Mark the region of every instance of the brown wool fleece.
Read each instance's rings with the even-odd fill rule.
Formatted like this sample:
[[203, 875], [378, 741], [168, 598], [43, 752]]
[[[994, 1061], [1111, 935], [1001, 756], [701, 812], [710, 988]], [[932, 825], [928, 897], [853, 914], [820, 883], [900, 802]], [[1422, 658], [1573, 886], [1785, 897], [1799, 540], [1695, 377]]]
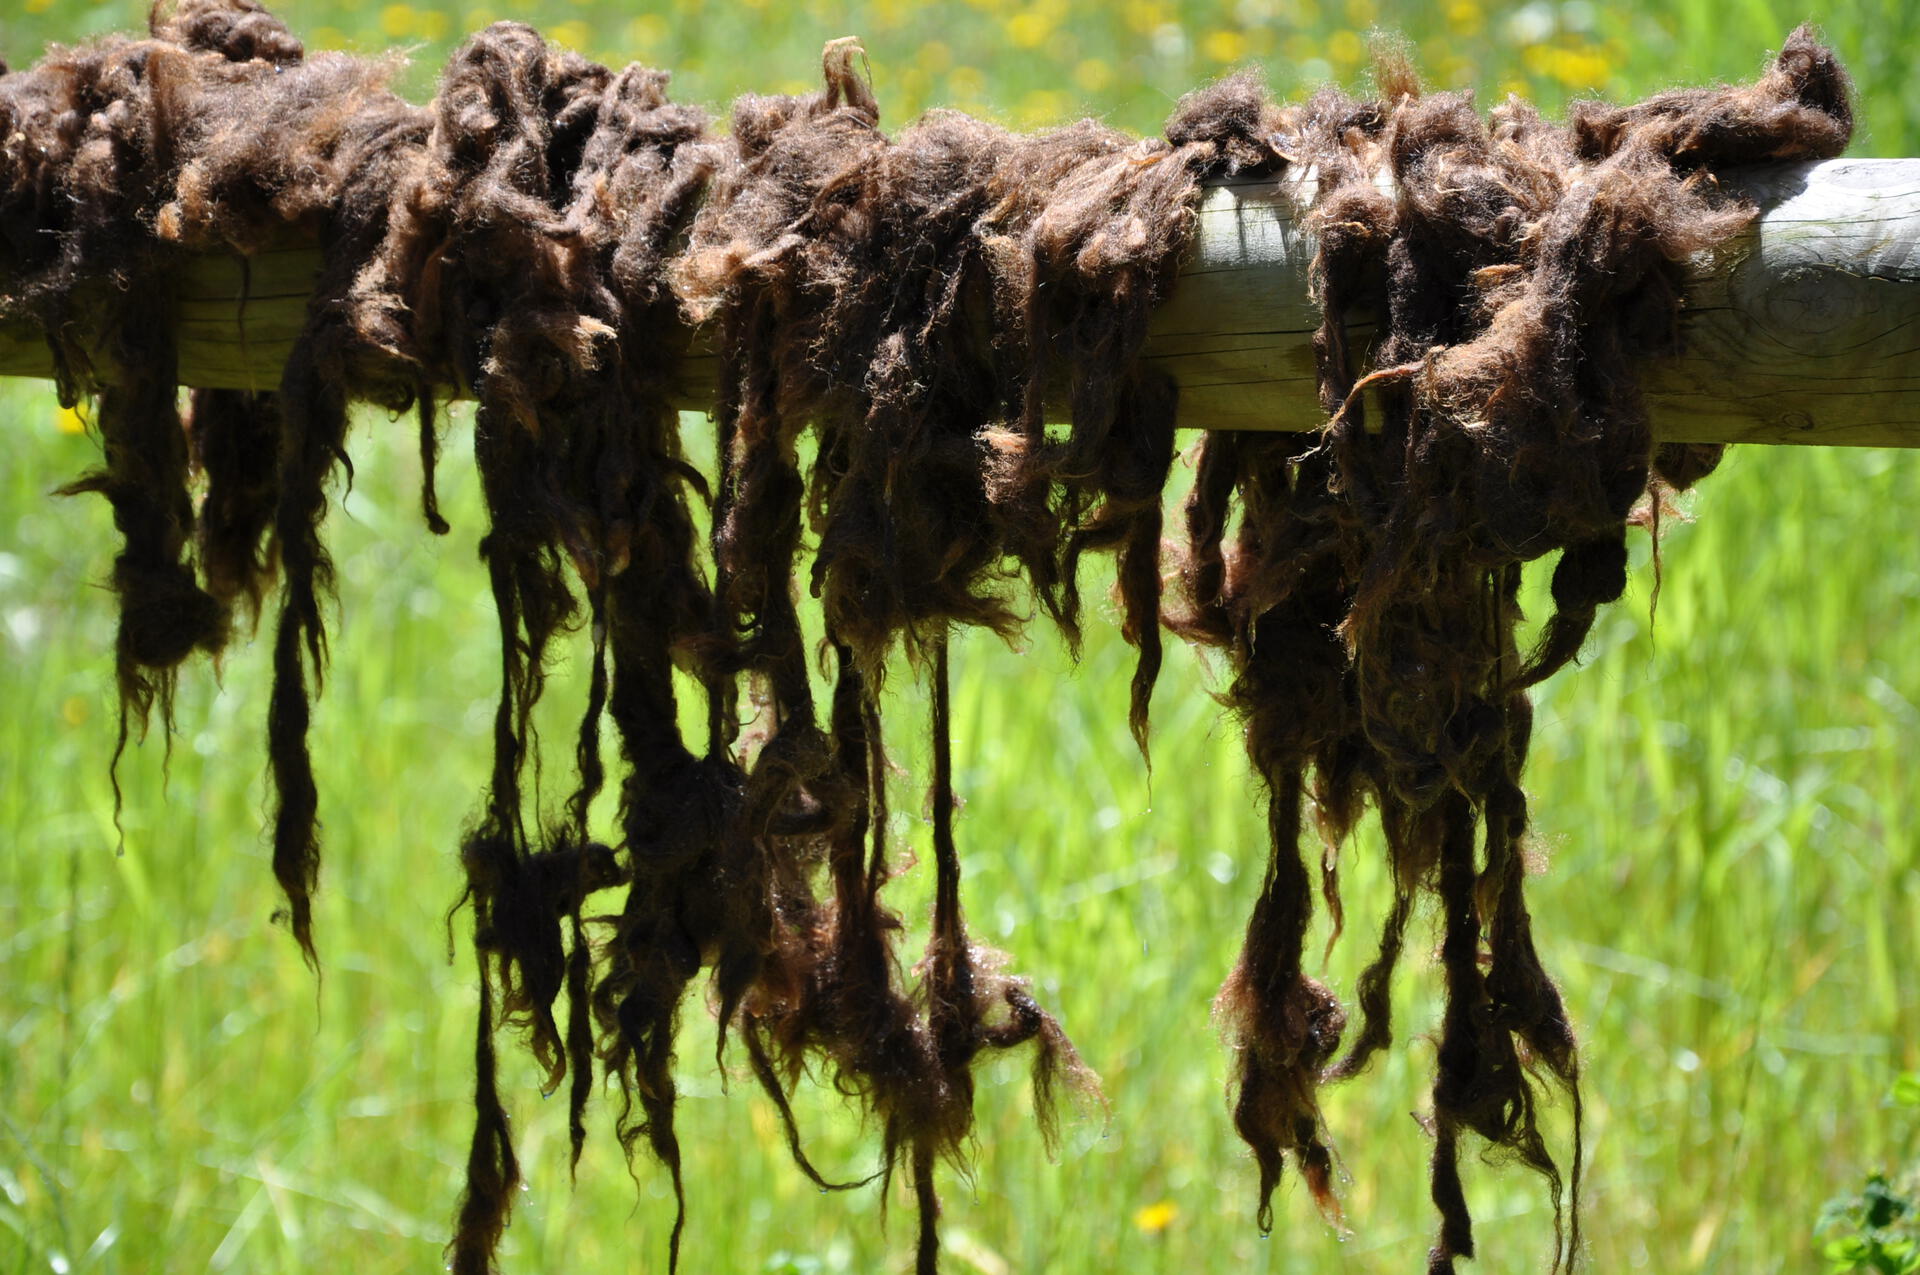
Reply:
[[[1290, 112], [1273, 142], [1292, 162], [1316, 165], [1314, 286], [1325, 316], [1314, 342], [1329, 426], [1315, 437], [1209, 435], [1189, 504], [1177, 630], [1231, 650], [1237, 671], [1229, 699], [1245, 719], [1251, 757], [1269, 787], [1274, 854], [1242, 956], [1218, 1003], [1236, 1035], [1240, 1089], [1235, 1116], [1261, 1167], [1263, 1207], [1288, 1151], [1325, 1201], [1330, 1164], [1314, 1093], [1318, 1081], [1355, 1074], [1391, 1039], [1389, 986], [1416, 890], [1438, 895], [1447, 993], [1434, 1092], [1433, 1196], [1443, 1221], [1429, 1270], [1448, 1271], [1474, 1248], [1455, 1158], [1467, 1130], [1546, 1176], [1563, 1227], [1555, 1265], [1572, 1263], [1578, 1248], [1579, 1070], [1566, 1008], [1535, 954], [1522, 888], [1527, 802], [1519, 782], [1532, 727], [1526, 689], [1574, 659], [1599, 607], [1624, 591], [1628, 518], [1652, 485], [1685, 486], [1713, 468], [1717, 448], [1655, 448], [1635, 384], [1635, 364], [1676, 346], [1682, 260], [1745, 227], [1754, 209], [1719, 192], [1717, 166], [1838, 154], [1851, 132], [1847, 80], [1830, 53], [1800, 30], [1754, 86], [1665, 94], [1633, 108], [1580, 104], [1567, 127], [1551, 126], [1515, 99], [1481, 119], [1463, 94], [1422, 95], [1403, 78], [1384, 101], [1356, 102], [1329, 92]], [[1359, 979], [1360, 1036], [1335, 1064], [1345, 1013], [1300, 967], [1312, 893], [1300, 847], [1302, 794], [1311, 797], [1323, 846], [1323, 887], [1338, 923], [1336, 851], [1366, 805], [1380, 812], [1397, 893], [1375, 961]], [[1538, 1129], [1535, 1078], [1543, 1071], [1572, 1094], [1575, 1134], [1570, 1195]], [[1521, 564], [1557, 550], [1550, 620], [1532, 653], [1516, 648]], [[1384, 317], [1384, 335], [1366, 370], [1345, 329], [1355, 310]]]
[[[175, 669], [194, 650], [213, 652], [280, 577], [269, 729], [276, 871], [307, 958], [321, 842], [306, 730], [327, 654], [321, 603], [333, 580], [322, 531], [354, 401], [417, 409], [428, 527], [445, 532], [433, 493], [436, 386], [472, 396], [502, 658], [491, 778], [461, 848], [480, 974], [474, 1136], [450, 1259], [458, 1272], [491, 1272], [519, 1173], [495, 1072], [494, 1027], [512, 1023], [568, 1102], [576, 1163], [596, 1074], [620, 1085], [619, 1138], [664, 1162], [684, 1211], [672, 1065], [687, 989], [708, 970], [720, 1018], [779, 1111], [798, 1166], [826, 1188], [795, 1128], [788, 1096], [815, 1064], [877, 1120], [886, 1180], [904, 1160], [920, 1210], [919, 1270], [937, 1265], [936, 1161], [964, 1159], [979, 1053], [1033, 1042], [1037, 1105], [1049, 1135], [1055, 1084], [1095, 1085], [1028, 985], [967, 935], [954, 830], [947, 641], [959, 623], [1018, 634], [1034, 605], [1077, 642], [1081, 557], [1114, 553], [1125, 637], [1139, 649], [1128, 720], [1143, 755], [1163, 629], [1231, 653], [1233, 706], [1266, 789], [1272, 852], [1242, 953], [1217, 1002], [1236, 1054], [1235, 1123], [1255, 1153], [1260, 1225], [1290, 1158], [1324, 1210], [1337, 1211], [1317, 1086], [1356, 1073], [1391, 1040], [1391, 979], [1418, 896], [1437, 898], [1447, 994], [1434, 1093], [1435, 1273], [1473, 1252], [1456, 1156], [1468, 1132], [1548, 1178], [1566, 1265], [1578, 1254], [1578, 1064], [1566, 1009], [1535, 954], [1522, 888], [1529, 687], [1574, 659], [1600, 605], [1620, 595], [1635, 502], [1704, 477], [1719, 449], [1653, 445], [1633, 369], [1676, 343], [1681, 260], [1738, 232], [1754, 215], [1714, 181], [1728, 164], [1837, 155], [1851, 130], [1845, 74], [1803, 30], [1753, 86], [1663, 94], [1631, 108], [1581, 103], [1557, 126], [1512, 99], [1482, 118], [1463, 94], [1422, 95], [1405, 62], [1382, 64], [1380, 98], [1277, 106], [1246, 76], [1189, 95], [1156, 140], [1082, 123], [1030, 137], [941, 111], [888, 136], [851, 41], [829, 44], [821, 93], [740, 99], [724, 135], [643, 66], [610, 71], [502, 22], [460, 48], [427, 108], [388, 91], [393, 62], [314, 55], [253, 0], [157, 4], [150, 36], [59, 50], [0, 84], [0, 308], [45, 328], [67, 402], [97, 387], [105, 468], [68, 488], [107, 495], [125, 545], [116, 561], [122, 734], [170, 708]], [[1151, 313], [1175, 282], [1207, 178], [1311, 167], [1321, 433], [1206, 436], [1176, 546], [1163, 546], [1162, 496], [1174, 455], [1178, 388], [1140, 359]], [[291, 234], [318, 240], [323, 263], [304, 329], [275, 392], [196, 391], [183, 418], [168, 320], [172, 266], [191, 252], [257, 250]], [[932, 682], [934, 915], [926, 952], [907, 976], [890, 907], [882, 679], [900, 648]], [[1368, 806], [1383, 821], [1396, 888], [1345, 1054], [1346, 1007], [1301, 967], [1316, 892], [1341, 927], [1337, 850]], [[541, 753], [532, 718], [555, 644], [584, 629], [592, 663], [571, 794], [559, 810], [529, 809], [522, 778]], [[683, 459], [674, 409], [691, 320], [716, 334], [717, 482]], [[1555, 551], [1553, 614], [1533, 652], [1516, 647], [1521, 564]], [[1542, 1073], [1572, 1095], [1576, 1142], [1566, 1182], [1537, 1127]], [[601, 720], [619, 737], [617, 836], [596, 838], [587, 811], [607, 781]], [[676, 670], [705, 701], [704, 736], [682, 737]], [[796, 590], [819, 597], [825, 632], [804, 632]], [[1362, 312], [1384, 320], [1370, 352], [1346, 328]], [[833, 652], [824, 715], [808, 660]], [[1317, 881], [1302, 844], [1310, 817], [1320, 846]]]

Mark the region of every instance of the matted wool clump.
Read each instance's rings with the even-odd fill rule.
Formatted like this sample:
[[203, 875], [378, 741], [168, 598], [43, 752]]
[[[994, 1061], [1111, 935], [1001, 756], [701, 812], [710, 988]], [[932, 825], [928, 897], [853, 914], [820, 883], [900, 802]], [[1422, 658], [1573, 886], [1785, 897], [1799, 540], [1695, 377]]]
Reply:
[[[1558, 125], [1513, 99], [1486, 116], [1385, 63], [1375, 101], [1331, 92], [1285, 107], [1239, 76], [1183, 99], [1158, 140], [1084, 123], [1030, 136], [938, 111], [889, 136], [851, 41], [829, 45], [819, 94], [738, 100], [727, 129], [668, 97], [664, 72], [601, 67], [506, 22], [468, 40], [423, 108], [390, 92], [394, 61], [314, 54], [253, 0], [156, 5], [150, 36], [54, 50], [33, 69], [0, 76], [0, 312], [44, 327], [67, 402], [96, 393], [105, 465], [65, 490], [103, 493], [116, 515], [121, 745], [158, 710], [170, 730], [175, 671], [278, 589], [269, 731], [276, 871], [308, 960], [321, 844], [306, 730], [327, 657], [321, 602], [333, 579], [322, 531], [354, 401], [417, 409], [431, 530], [437, 395], [472, 396], [502, 668], [490, 781], [460, 846], [480, 968], [474, 1136], [451, 1254], [456, 1272], [491, 1271], [519, 1173], [495, 1076], [494, 1033], [510, 1023], [569, 1100], [575, 1161], [596, 1077], [619, 1082], [621, 1140], [660, 1159], [683, 1201], [672, 1068], [687, 989], [706, 972], [719, 1020], [778, 1109], [797, 1165], [825, 1188], [795, 1131], [788, 1095], [815, 1063], [880, 1126], [884, 1178], [905, 1170], [919, 1204], [918, 1268], [937, 1264], [936, 1162], [964, 1158], [980, 1053], [1032, 1043], [1037, 1108], [1049, 1134], [1055, 1084], [1096, 1084], [1028, 985], [967, 934], [954, 833], [947, 643], [959, 623], [1016, 635], [1037, 610], [1077, 643], [1083, 556], [1115, 554], [1125, 637], [1139, 649], [1127, 721], [1144, 754], [1163, 630], [1231, 653], [1230, 692], [1268, 801], [1272, 853], [1241, 957], [1219, 996], [1237, 1059], [1233, 1117], [1259, 1165], [1258, 1224], [1289, 1160], [1325, 1210], [1336, 1210], [1318, 1086], [1357, 1073], [1391, 1038], [1389, 984], [1419, 895], [1438, 897], [1446, 994], [1434, 1090], [1432, 1191], [1442, 1221], [1430, 1272], [1474, 1251], [1456, 1160], [1467, 1133], [1545, 1175], [1562, 1228], [1556, 1266], [1578, 1255], [1578, 1061], [1565, 1007], [1535, 953], [1521, 882], [1530, 687], [1575, 657], [1600, 605], [1621, 594], [1634, 509], [1708, 473], [1718, 450], [1654, 446], [1634, 367], [1676, 346], [1681, 261], [1736, 234], [1755, 214], [1714, 180], [1726, 165], [1837, 155], [1851, 131], [1846, 76], [1804, 29], [1752, 86], [1664, 94], [1626, 109], [1583, 101]], [[1311, 168], [1321, 432], [1208, 436], [1176, 535], [1162, 525], [1179, 389], [1141, 359], [1149, 320], [1189, 249], [1202, 182]], [[168, 293], [171, 265], [196, 252], [255, 250], [292, 233], [318, 242], [324, 266], [277, 394], [195, 391], [182, 417]], [[884, 670], [901, 649], [932, 684], [934, 900], [929, 946], [903, 975], [886, 819]], [[1384, 825], [1396, 891], [1343, 1054], [1347, 1009], [1301, 967], [1315, 893], [1339, 916], [1337, 849], [1369, 807]], [[548, 656], [584, 633], [592, 675], [567, 800], [538, 810], [523, 791]], [[676, 412], [692, 325], [712, 333], [719, 473], [704, 476], [682, 456]], [[1521, 565], [1553, 552], [1552, 615], [1532, 652], [1516, 645]], [[1537, 1128], [1543, 1079], [1572, 1094], [1576, 1145], [1557, 1161]], [[706, 728], [682, 734], [675, 671], [698, 687]], [[594, 829], [587, 812], [610, 778], [619, 785], [617, 827]], [[824, 633], [802, 626], [799, 589], [820, 598]], [[1358, 313], [1382, 321], [1371, 351], [1347, 333]], [[816, 647], [832, 654], [824, 705], [809, 666]], [[621, 741], [612, 776], [598, 746], [603, 718]], [[1321, 847], [1317, 884], [1302, 845], [1310, 815]]]

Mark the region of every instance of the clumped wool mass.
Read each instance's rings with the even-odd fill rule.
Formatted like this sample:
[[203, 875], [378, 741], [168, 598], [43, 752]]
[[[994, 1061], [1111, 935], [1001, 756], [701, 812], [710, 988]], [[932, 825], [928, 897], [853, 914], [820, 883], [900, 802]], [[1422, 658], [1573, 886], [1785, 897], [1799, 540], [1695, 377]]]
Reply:
[[[1575, 657], [1600, 605], [1621, 594], [1634, 512], [1711, 471], [1716, 449], [1655, 446], [1634, 384], [1636, 363], [1675, 348], [1682, 260], [1737, 233], [1755, 214], [1714, 180], [1725, 165], [1837, 155], [1851, 130], [1846, 76], [1804, 30], [1752, 86], [1668, 93], [1627, 108], [1582, 101], [1557, 125], [1514, 99], [1481, 116], [1465, 94], [1424, 94], [1404, 66], [1383, 61], [1377, 97], [1275, 105], [1245, 76], [1183, 99], [1159, 139], [1135, 139], [1089, 121], [1031, 136], [938, 111], [889, 136], [851, 41], [828, 45], [822, 92], [736, 101], [728, 129], [668, 97], [664, 72], [602, 67], [504, 22], [465, 43], [424, 108], [390, 92], [394, 61], [313, 54], [254, 0], [183, 0], [155, 7], [149, 39], [107, 38], [0, 77], [0, 311], [44, 328], [66, 403], [95, 394], [104, 465], [64, 490], [104, 494], [116, 518], [121, 742], [170, 709], [177, 668], [277, 597], [269, 726], [274, 858], [292, 932], [310, 961], [321, 829], [306, 732], [327, 659], [322, 602], [333, 582], [323, 529], [355, 401], [417, 412], [427, 526], [445, 532], [433, 491], [437, 394], [473, 397], [501, 657], [491, 779], [459, 844], [479, 966], [474, 1137], [450, 1255], [456, 1272], [489, 1272], [519, 1177], [493, 1054], [497, 1028], [514, 1027], [569, 1102], [576, 1164], [597, 1076], [617, 1081], [626, 1150], [646, 1144], [683, 1196], [672, 1070], [683, 1002], [705, 970], [719, 1023], [782, 1114], [794, 1159], [825, 1188], [792, 1123], [791, 1087], [817, 1067], [879, 1126], [883, 1177], [905, 1171], [919, 1206], [918, 1268], [937, 1263], [936, 1163], [964, 1158], [981, 1052], [1032, 1044], [1038, 1111], [1050, 1123], [1056, 1083], [1092, 1087], [1059, 1025], [964, 923], [948, 725], [948, 634], [963, 623], [1015, 636], [1039, 612], [1077, 643], [1083, 556], [1113, 553], [1124, 633], [1139, 651], [1127, 721], [1144, 755], [1163, 630], [1230, 653], [1230, 689], [1268, 805], [1271, 853], [1242, 954], [1217, 1003], [1237, 1060], [1233, 1118], [1257, 1160], [1259, 1225], [1287, 1163], [1336, 1211], [1318, 1092], [1390, 1043], [1390, 982], [1420, 895], [1437, 899], [1446, 994], [1432, 1106], [1433, 1273], [1474, 1252], [1457, 1162], [1466, 1134], [1544, 1174], [1563, 1225], [1556, 1266], [1578, 1253], [1578, 1062], [1567, 1010], [1535, 953], [1522, 887], [1530, 687]], [[1177, 386], [1141, 359], [1151, 313], [1174, 285], [1206, 179], [1311, 166], [1322, 431], [1206, 436], [1180, 526], [1162, 525], [1179, 415]], [[292, 234], [318, 242], [323, 263], [301, 335], [275, 393], [195, 390], [182, 414], [169, 304], [173, 267], [193, 253], [251, 251]], [[906, 974], [888, 883], [884, 677], [898, 650], [932, 683], [934, 903], [929, 945]], [[1317, 894], [1340, 922], [1337, 852], [1369, 807], [1384, 825], [1395, 887], [1350, 1041], [1341, 1000], [1304, 972], [1302, 947]], [[563, 639], [589, 643], [591, 680], [565, 801], [541, 810], [523, 788], [548, 656]], [[674, 401], [687, 388], [711, 395], [719, 473], [705, 476], [682, 456]], [[1534, 650], [1517, 646], [1521, 566], [1552, 553], [1552, 613]], [[1544, 1081], [1571, 1095], [1576, 1143], [1563, 1169], [1537, 1127]], [[692, 326], [719, 351], [717, 384], [683, 385]], [[699, 694], [705, 730], [683, 735], [675, 672]], [[615, 781], [617, 826], [592, 828], [588, 808]], [[819, 598], [824, 632], [804, 631], [799, 589]], [[1355, 316], [1380, 323], [1370, 350], [1348, 334]], [[620, 743], [611, 774], [598, 743], [607, 719]]]

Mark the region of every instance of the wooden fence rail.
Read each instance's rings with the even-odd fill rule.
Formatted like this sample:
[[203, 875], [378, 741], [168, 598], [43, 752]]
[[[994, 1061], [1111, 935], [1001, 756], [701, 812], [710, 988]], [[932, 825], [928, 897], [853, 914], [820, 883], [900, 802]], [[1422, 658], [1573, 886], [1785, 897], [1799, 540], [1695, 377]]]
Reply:
[[[1680, 442], [1749, 442], [1920, 447], [1920, 159], [1844, 160], [1749, 169], [1728, 180], [1759, 203], [1764, 215], [1749, 232], [1689, 265], [1684, 354], [1646, 367], [1642, 379], [1659, 438]], [[1306, 287], [1313, 244], [1295, 215], [1308, 177], [1215, 183], [1204, 198], [1195, 249], [1172, 296], [1156, 316], [1147, 355], [1180, 381], [1183, 425], [1218, 429], [1309, 430], [1320, 425], [1309, 336], [1320, 318]], [[211, 256], [190, 261], [176, 282], [182, 382], [197, 387], [271, 389], [301, 325], [319, 253], [299, 244], [242, 258]], [[0, 328], [0, 375], [47, 376], [52, 363], [43, 338], [30, 328]], [[697, 352], [687, 368], [685, 407], [704, 408], [713, 356]]]

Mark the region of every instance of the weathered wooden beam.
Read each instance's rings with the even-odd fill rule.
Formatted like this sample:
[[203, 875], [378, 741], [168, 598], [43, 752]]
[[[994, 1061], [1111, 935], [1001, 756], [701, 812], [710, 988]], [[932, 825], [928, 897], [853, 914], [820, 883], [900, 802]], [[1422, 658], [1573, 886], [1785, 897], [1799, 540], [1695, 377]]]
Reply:
[[[1755, 199], [1765, 213], [1750, 231], [1689, 265], [1684, 355], [1648, 366], [1643, 381], [1658, 436], [1671, 441], [1920, 446], [1920, 159], [1834, 161], [1744, 170], [1728, 182]], [[1319, 319], [1306, 287], [1313, 242], [1298, 222], [1299, 184], [1311, 177], [1215, 184], [1204, 195], [1194, 253], [1154, 323], [1147, 356], [1179, 380], [1184, 426], [1249, 430], [1310, 430], [1321, 424], [1309, 338]], [[198, 258], [184, 267], [177, 286], [181, 378], [192, 386], [271, 389], [300, 328], [318, 257], [313, 248], [296, 246], [254, 255]], [[52, 361], [38, 332], [0, 328], [0, 375], [49, 376]], [[712, 355], [698, 352], [686, 370], [686, 408], [703, 408], [713, 379]]]

